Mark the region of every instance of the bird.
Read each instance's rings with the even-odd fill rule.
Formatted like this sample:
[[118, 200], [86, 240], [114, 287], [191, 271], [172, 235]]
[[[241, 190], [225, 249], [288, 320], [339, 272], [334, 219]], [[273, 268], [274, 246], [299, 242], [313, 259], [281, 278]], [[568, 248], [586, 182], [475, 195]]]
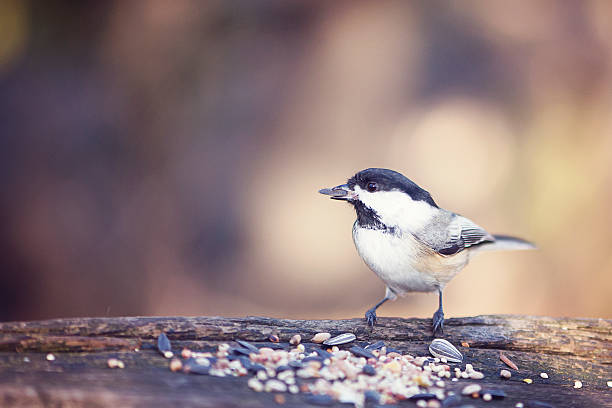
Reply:
[[442, 208], [437, 205], [430, 193], [399, 172], [382, 168], [369, 168], [358, 172], [344, 184], [318, 191], [332, 199], [348, 202], [355, 208], [357, 218], [353, 225], [352, 236], [358, 253], [365, 263], [386, 285], [385, 296], [364, 314], [368, 325], [373, 327], [377, 320], [376, 310], [385, 302], [412, 292], [438, 292], [439, 306], [432, 318], [433, 335], [444, 330], [444, 316], [442, 294], [445, 287], [468, 263], [473, 255], [484, 250], [513, 250], [534, 249], [535, 245], [523, 239], [505, 235], [493, 235], [466, 217]]

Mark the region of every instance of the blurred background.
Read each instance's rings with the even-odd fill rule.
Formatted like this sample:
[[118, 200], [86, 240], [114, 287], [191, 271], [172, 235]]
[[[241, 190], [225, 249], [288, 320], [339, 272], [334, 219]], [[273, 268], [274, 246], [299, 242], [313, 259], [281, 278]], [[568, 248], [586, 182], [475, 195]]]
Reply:
[[[357, 256], [351, 237], [354, 209], [316, 194], [319, 188], [337, 185], [364, 167], [387, 167], [401, 172], [431, 192], [438, 204], [468, 217], [492, 232], [512, 234], [533, 240], [541, 249], [532, 252], [486, 253], [476, 258], [445, 290], [446, 316], [505, 313], [612, 318], [612, 1], [435, 2], [293, 1], [132, 1], [72, 2], [0, 0], [0, 320], [80, 316], [150, 315], [263, 315], [292, 318], [344, 318], [360, 316], [384, 295], [384, 286]], [[430, 317], [438, 304], [434, 294], [416, 294], [382, 306], [378, 316]]]

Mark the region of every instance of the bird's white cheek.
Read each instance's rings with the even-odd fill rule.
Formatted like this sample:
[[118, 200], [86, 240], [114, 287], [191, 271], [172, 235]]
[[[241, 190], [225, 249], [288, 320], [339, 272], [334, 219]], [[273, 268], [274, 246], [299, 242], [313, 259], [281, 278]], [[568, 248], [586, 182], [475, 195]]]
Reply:
[[375, 211], [385, 225], [390, 226], [397, 226], [404, 231], [408, 231], [412, 232], [417, 231], [424, 227], [432, 218], [435, 214], [435, 208], [423, 201], [413, 201], [409, 195], [399, 191], [380, 191], [371, 193], [356, 186], [355, 190], [360, 200], [368, 207]]

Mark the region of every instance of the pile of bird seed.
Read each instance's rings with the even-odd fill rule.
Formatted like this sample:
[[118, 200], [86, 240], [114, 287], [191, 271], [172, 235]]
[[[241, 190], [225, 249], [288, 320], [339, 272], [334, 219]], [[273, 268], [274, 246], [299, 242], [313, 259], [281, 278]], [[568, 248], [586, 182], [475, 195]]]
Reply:
[[[293, 336], [288, 344], [278, 343], [278, 337], [272, 335], [268, 344], [258, 347], [243, 340], [236, 340], [236, 345], [219, 344], [216, 350], [208, 352], [198, 352], [183, 348], [180, 358], [173, 356], [168, 338], [162, 333], [158, 340], [158, 350], [167, 358], [171, 359], [169, 367], [172, 371], [223, 377], [236, 377], [249, 376], [248, 387], [257, 392], [303, 394], [306, 402], [316, 405], [331, 405], [336, 402], [349, 403], [361, 408], [370, 402], [376, 404], [393, 404], [406, 399], [416, 401], [417, 407], [433, 407], [450, 406], [460, 402], [461, 396], [447, 390], [445, 380], [457, 381], [461, 379], [481, 380], [484, 375], [469, 364], [465, 364], [465, 371], [458, 367], [452, 370], [446, 359], [404, 354], [387, 346], [381, 341], [361, 347], [352, 343], [356, 339], [352, 333], [346, 333], [333, 338], [327, 333], [318, 333], [308, 345], [302, 344], [300, 335]], [[487, 401], [496, 398], [505, 398], [502, 390], [483, 390], [478, 384], [467, 384], [463, 389], [462, 394]], [[281, 394], [276, 394], [275, 402], [282, 404], [286, 399]]]

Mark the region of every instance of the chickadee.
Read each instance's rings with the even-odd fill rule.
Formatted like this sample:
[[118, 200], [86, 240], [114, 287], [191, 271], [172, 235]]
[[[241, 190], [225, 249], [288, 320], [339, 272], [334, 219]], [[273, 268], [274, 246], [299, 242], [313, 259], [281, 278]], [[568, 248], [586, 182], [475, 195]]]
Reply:
[[501, 235], [492, 235], [469, 219], [439, 207], [429, 193], [401, 174], [388, 169], [370, 168], [359, 172], [349, 179], [347, 184], [320, 190], [321, 194], [329, 195], [333, 199], [346, 201], [354, 206], [357, 217], [352, 230], [353, 240], [359, 254], [368, 266], [386, 285], [385, 297], [365, 313], [367, 323], [373, 327], [377, 319], [376, 311], [382, 304], [410, 292], [439, 292], [439, 307], [433, 316], [433, 332], [443, 331], [444, 316], [442, 302], [442, 292], [446, 284], [467, 265], [472, 255], [482, 250], [503, 250], [534, 249], [534, 245], [522, 239]]

